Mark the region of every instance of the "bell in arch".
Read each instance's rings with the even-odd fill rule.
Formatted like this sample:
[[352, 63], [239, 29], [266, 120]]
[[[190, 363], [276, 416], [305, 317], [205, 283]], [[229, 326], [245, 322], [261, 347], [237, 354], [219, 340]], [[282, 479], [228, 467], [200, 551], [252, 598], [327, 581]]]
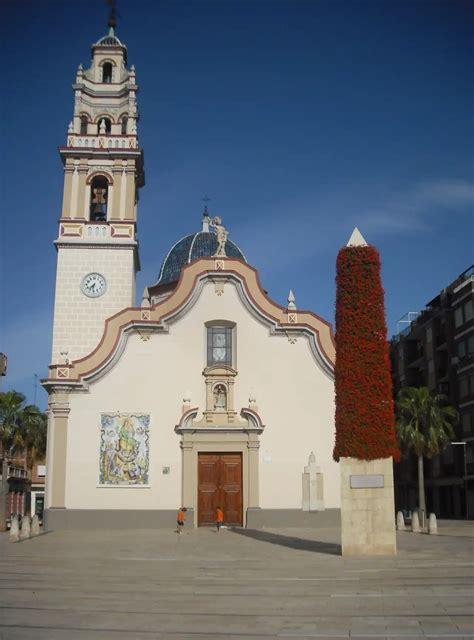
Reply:
[[96, 187], [94, 186], [92, 190], [92, 195], [90, 215], [91, 221], [106, 221], [107, 217], [106, 199], [107, 193], [107, 189], [103, 187]]

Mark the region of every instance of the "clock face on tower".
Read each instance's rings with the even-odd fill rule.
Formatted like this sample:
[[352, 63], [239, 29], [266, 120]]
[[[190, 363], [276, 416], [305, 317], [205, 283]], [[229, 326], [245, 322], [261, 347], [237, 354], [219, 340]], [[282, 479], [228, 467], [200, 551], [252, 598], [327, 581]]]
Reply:
[[81, 289], [84, 294], [89, 297], [98, 297], [104, 294], [106, 290], [106, 280], [101, 274], [93, 272], [86, 275], [83, 279], [81, 283]]

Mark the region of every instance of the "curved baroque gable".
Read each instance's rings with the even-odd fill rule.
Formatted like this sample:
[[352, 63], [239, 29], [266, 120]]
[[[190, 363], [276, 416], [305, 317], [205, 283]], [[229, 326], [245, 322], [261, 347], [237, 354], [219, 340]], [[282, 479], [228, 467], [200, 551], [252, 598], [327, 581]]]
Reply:
[[308, 337], [314, 355], [319, 365], [328, 376], [332, 377], [335, 361], [335, 344], [331, 325], [312, 312], [297, 310], [289, 310], [272, 301], [265, 293], [260, 283], [257, 271], [241, 260], [225, 258], [203, 258], [186, 266], [182, 271], [178, 285], [171, 295], [150, 308], [133, 307], [124, 309], [107, 320], [102, 338], [96, 348], [88, 355], [71, 363], [51, 365], [48, 379], [43, 382], [46, 387], [60, 385], [80, 385], [84, 381], [91, 380], [112, 366], [119, 357], [125, 345], [126, 338], [129, 333], [137, 331], [150, 333], [167, 331], [167, 324], [177, 319], [191, 307], [199, 295], [205, 281], [212, 278], [213, 282], [220, 278], [233, 281], [237, 286], [240, 297], [250, 311], [262, 321], [269, 325], [273, 333], [286, 333], [290, 341], [292, 335], [304, 333]]

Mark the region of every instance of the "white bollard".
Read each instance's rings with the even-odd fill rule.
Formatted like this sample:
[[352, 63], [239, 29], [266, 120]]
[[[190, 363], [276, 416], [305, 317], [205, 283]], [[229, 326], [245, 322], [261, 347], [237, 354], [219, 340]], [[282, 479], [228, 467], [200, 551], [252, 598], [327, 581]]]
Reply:
[[31, 535], [30, 524], [30, 518], [28, 515], [24, 515], [21, 521], [20, 540], [29, 539]]
[[19, 524], [18, 517], [15, 515], [11, 517], [10, 532], [9, 538], [11, 542], [18, 542], [19, 538]]
[[32, 519], [31, 522], [31, 537], [40, 535], [40, 528], [38, 515], [35, 514]]
[[405, 523], [403, 513], [402, 511], [398, 511], [397, 513], [397, 517], [396, 524], [397, 530], [404, 531], [405, 529]]
[[411, 528], [412, 532], [421, 532], [420, 527], [418, 513], [419, 512], [415, 511], [413, 512], [412, 513], [411, 524]]
[[429, 518], [429, 534], [431, 534], [438, 535], [437, 519], [435, 514], [434, 513], [430, 513]]

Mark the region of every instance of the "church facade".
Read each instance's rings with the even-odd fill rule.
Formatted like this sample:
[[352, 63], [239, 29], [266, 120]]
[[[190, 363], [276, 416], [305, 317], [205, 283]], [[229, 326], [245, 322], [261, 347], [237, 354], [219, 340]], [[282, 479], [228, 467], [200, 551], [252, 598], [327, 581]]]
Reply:
[[332, 458], [334, 442], [334, 342], [330, 324], [311, 312], [298, 309], [291, 291], [285, 308], [272, 301], [262, 287], [257, 272], [246, 260], [219, 217], [210, 217], [206, 208], [199, 229], [173, 244], [164, 260], [157, 281], [146, 288], [139, 306], [135, 301], [135, 277], [140, 265], [136, 236], [138, 192], [144, 184], [143, 153], [137, 135], [137, 88], [134, 67], [128, 67], [127, 49], [117, 37], [111, 23], [109, 33], [92, 46], [91, 68], [79, 67], [73, 87], [75, 93], [74, 114], [61, 155], [64, 166], [64, 196], [59, 225], [52, 358], [47, 380], [42, 381], [49, 394], [49, 413], [45, 523], [47, 528], [122, 526], [126, 527], [173, 526], [178, 507], [188, 507], [188, 523], [197, 526], [213, 524], [217, 506], [223, 508], [225, 524], [239, 526], [300, 525], [322, 510], [340, 508], [339, 470]]

